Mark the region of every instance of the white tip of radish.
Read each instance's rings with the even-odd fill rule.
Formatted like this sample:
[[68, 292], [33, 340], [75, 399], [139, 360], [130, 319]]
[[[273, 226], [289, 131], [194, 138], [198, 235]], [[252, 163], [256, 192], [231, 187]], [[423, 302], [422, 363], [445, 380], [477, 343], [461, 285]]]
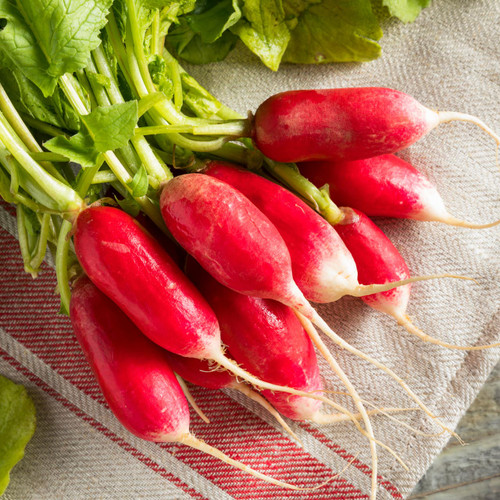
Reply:
[[475, 281], [473, 278], [449, 274], [439, 274], [437, 275], [430, 275], [417, 277], [413, 277], [398, 281], [390, 282], [383, 284], [359, 285], [349, 293], [353, 296], [361, 297], [390, 290], [394, 288], [416, 282], [434, 279], [448, 278], [461, 279]]
[[343, 473], [350, 464], [347, 465], [340, 473], [333, 476], [326, 481], [314, 487], [305, 488], [294, 485], [278, 480], [259, 472], [240, 462], [229, 457], [219, 450], [198, 439], [191, 434], [186, 434], [178, 441], [181, 443], [215, 457], [228, 464], [264, 481], [281, 487], [298, 491], [314, 491], [325, 486], [326, 485]]
[[439, 122], [442, 123], [453, 121], [460, 121], [469, 122], [474, 124], [478, 126], [494, 139], [499, 146], [500, 144], [500, 136], [496, 133], [488, 126], [484, 122], [478, 118], [464, 113], [452, 112], [438, 112]]
[[482, 224], [477, 224], [468, 222], [454, 217], [449, 215], [445, 218], [437, 220], [443, 222], [449, 225], [460, 227], [475, 229], [484, 229], [494, 227], [500, 224], [500, 219], [496, 221], [490, 223]]
[[417, 336], [423, 341], [451, 349], [460, 350], [480, 350], [492, 348], [500, 346], [500, 343], [491, 344], [487, 345], [475, 346], [460, 346], [452, 344], [447, 343], [439, 340], [426, 334], [412, 323], [410, 319], [407, 315], [396, 315], [394, 316], [398, 323], [405, 328], [408, 332]]

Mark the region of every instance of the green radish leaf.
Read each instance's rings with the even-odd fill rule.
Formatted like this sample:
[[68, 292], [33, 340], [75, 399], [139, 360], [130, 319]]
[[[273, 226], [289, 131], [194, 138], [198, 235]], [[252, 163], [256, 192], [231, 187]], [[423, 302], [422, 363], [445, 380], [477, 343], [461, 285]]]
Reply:
[[48, 150], [65, 156], [71, 161], [80, 164], [83, 168], [95, 166], [99, 160], [100, 153], [95, 147], [94, 141], [84, 126], [81, 131], [68, 139], [63, 136], [57, 136], [44, 143], [44, 145]]
[[273, 70], [277, 70], [290, 39], [290, 32], [288, 23], [285, 18], [285, 12], [282, 1], [278, 0], [246, 0], [241, 7], [243, 18], [231, 28], [231, 31], [240, 37], [244, 44], [259, 57], [266, 66]]
[[173, 98], [174, 94], [174, 84], [172, 79], [169, 74], [169, 69], [165, 59], [156, 55], [151, 58], [151, 60], [148, 65], [149, 72], [151, 76], [152, 81], [157, 87], [165, 96], [169, 100]]
[[26, 445], [34, 434], [36, 421], [34, 405], [25, 388], [21, 385], [17, 385], [5, 377], [0, 375], [0, 495], [2, 495], [8, 486], [10, 478], [10, 472], [17, 462], [23, 458]]
[[0, 63], [10, 68], [19, 68], [23, 74], [39, 87], [45, 96], [51, 95], [54, 91], [59, 77], [66, 73], [72, 73], [86, 66], [90, 52], [100, 44], [99, 33], [106, 23], [106, 16], [113, 0], [22, 0], [0, 0], [0, 17], [6, 24], [0, 35]]
[[146, 195], [148, 191], [149, 183], [146, 169], [142, 164], [141, 166], [132, 179], [128, 184], [132, 192], [132, 196], [136, 198], [141, 197]]
[[381, 48], [377, 41], [382, 37], [382, 31], [371, 7], [370, 0], [325, 0], [318, 2], [296, 2], [285, 1], [285, 10], [290, 13], [299, 14], [297, 25], [291, 32], [291, 38], [282, 61], [296, 63], [320, 63], [358, 61], [370, 61], [380, 56]]
[[109, 78], [105, 75], [99, 73], [95, 73], [90, 71], [86, 71], [86, 75], [89, 80], [90, 83], [96, 85], [96, 84], [105, 88], [109, 88], [111, 83]]
[[9, 70], [4, 68], [0, 70], [0, 82], [5, 89], [9, 97], [18, 111], [48, 124], [69, 130], [78, 130], [79, 126], [79, 117], [69, 103], [60, 90], [57, 88], [51, 97], [45, 97], [38, 87], [22, 74], [19, 69]]
[[133, 136], [138, 119], [138, 104], [136, 100], [107, 106], [101, 106], [97, 108], [89, 114], [81, 117], [89, 132], [93, 139], [95, 148], [98, 152], [104, 152], [124, 147]]
[[186, 73], [181, 73], [181, 78], [184, 97], [184, 103], [199, 116], [208, 119], [213, 118], [221, 108], [222, 104], [205, 89], [192, 77]]
[[193, 12], [186, 16], [187, 23], [192, 30], [199, 35], [203, 43], [212, 43], [221, 37], [224, 32], [239, 21], [242, 16], [237, 0], [207, 0], [197, 3], [202, 5], [202, 8], [198, 8]]
[[69, 138], [58, 136], [44, 143], [45, 147], [50, 151], [64, 155], [71, 161], [78, 163], [83, 167], [90, 167], [96, 165], [99, 160], [99, 154], [111, 150], [118, 149], [125, 146], [132, 137], [138, 120], [138, 104], [136, 100], [108, 106], [102, 106], [97, 108], [89, 114], [81, 117], [82, 125], [79, 133]]
[[413, 22], [420, 13], [422, 9], [428, 6], [431, 2], [431, 0], [382, 0], [382, 4], [388, 8], [390, 14], [395, 17], [406, 23]]
[[178, 57], [192, 64], [201, 64], [222, 61], [234, 47], [237, 41], [237, 37], [229, 31], [225, 31], [214, 43], [203, 43], [201, 36], [193, 31], [185, 18], [180, 18], [178, 23], [168, 34], [166, 38], [166, 45], [168, 50], [172, 52]]
[[119, 205], [125, 212], [134, 217], [136, 217], [140, 212], [140, 206], [134, 198], [133, 198], [129, 195], [127, 195], [127, 197], [123, 199], [119, 199], [115, 197], [116, 200]]

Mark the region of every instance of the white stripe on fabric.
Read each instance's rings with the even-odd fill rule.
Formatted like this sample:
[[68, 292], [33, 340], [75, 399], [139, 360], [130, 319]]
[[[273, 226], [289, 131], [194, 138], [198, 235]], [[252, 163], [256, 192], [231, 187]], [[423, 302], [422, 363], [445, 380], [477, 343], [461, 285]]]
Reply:
[[156, 445], [137, 438], [125, 430], [110, 411], [79, 390], [35, 356], [27, 349], [0, 328], [0, 345], [14, 358], [69, 401], [131, 445], [147, 457], [154, 461], [208, 498], [215, 498], [222, 500], [232, 500], [229, 495], [185, 464], [175, 458], [165, 450]]

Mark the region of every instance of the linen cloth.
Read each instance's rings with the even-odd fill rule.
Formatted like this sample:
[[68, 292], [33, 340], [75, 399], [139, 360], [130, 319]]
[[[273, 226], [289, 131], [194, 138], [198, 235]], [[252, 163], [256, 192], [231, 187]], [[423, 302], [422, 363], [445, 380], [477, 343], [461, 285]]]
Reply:
[[[213, 422], [208, 426], [193, 414], [191, 428], [194, 434], [258, 470], [305, 487], [313, 486], [339, 472], [354, 458], [350, 467], [329, 485], [313, 492], [292, 492], [263, 483], [197, 451], [175, 444], [155, 444], [141, 441], [123, 429], [109, 411], [72, 334], [69, 319], [58, 314], [55, 274], [50, 258], [36, 281], [24, 273], [17, 243], [13, 208], [3, 204], [0, 209], [0, 373], [26, 385], [36, 404], [39, 425], [22, 461], [13, 469], [11, 483], [3, 497], [7, 500], [54, 499], [258, 499], [341, 499], [368, 498], [370, 483], [370, 455], [367, 441], [349, 423], [326, 427], [292, 423], [302, 445], [292, 441], [263, 409], [232, 391], [216, 392], [193, 388], [194, 397]], [[250, 53], [238, 49], [223, 63], [189, 69], [195, 77], [222, 101], [243, 113], [256, 108], [267, 96], [286, 89], [361, 86], [385, 86], [403, 90], [433, 109], [464, 111], [478, 116], [500, 132], [500, 49], [498, 42], [500, 22], [500, 2], [437, 0], [411, 25], [394, 22], [386, 24], [382, 58], [372, 63], [316, 66], [283, 66], [277, 74], [265, 69]], [[445, 272], [476, 277], [478, 284], [456, 280], [439, 280], [414, 285], [408, 313], [425, 332], [451, 343], [477, 345], [500, 341], [499, 228], [477, 231], [450, 227], [435, 223], [379, 219], [379, 223], [406, 259], [413, 275]], [[500, 357], [500, 349], [481, 351], [453, 351], [424, 343], [404, 331], [391, 319], [366, 307], [359, 299], [345, 298], [337, 303], [319, 307], [319, 311], [345, 340], [391, 367], [453, 429]], [[477, 222], [490, 222], [500, 215], [499, 180], [494, 141], [472, 124], [444, 124], [427, 137], [399, 155], [426, 173], [437, 185], [452, 214]], [[398, 453], [411, 470], [405, 471], [390, 454], [379, 448], [379, 498], [405, 498], [449, 439], [449, 434], [422, 437], [382, 416], [372, 418], [376, 437]], [[371, 365], [344, 352], [327, 342], [364, 399], [378, 406], [415, 406], [392, 380]], [[412, 411], [396, 417], [426, 434], [440, 432], [421, 411]], [[344, 390], [323, 361], [319, 361], [329, 390]], [[353, 410], [347, 397], [331, 395]]]

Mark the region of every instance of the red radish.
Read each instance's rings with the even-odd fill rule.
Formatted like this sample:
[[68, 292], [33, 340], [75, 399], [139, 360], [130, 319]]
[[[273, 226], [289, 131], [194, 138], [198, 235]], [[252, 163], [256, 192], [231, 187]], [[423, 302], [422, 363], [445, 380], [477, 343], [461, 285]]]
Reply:
[[412, 219], [424, 221], [438, 221], [451, 225], [472, 228], [487, 228], [499, 224], [499, 221], [487, 224], [473, 224], [456, 218], [449, 214], [435, 186], [420, 172], [407, 162], [391, 153], [362, 160], [333, 162], [325, 161], [304, 163], [299, 166], [301, 173], [319, 188], [328, 184], [330, 196], [336, 204], [357, 209], [369, 216], [381, 216]]
[[[169, 364], [174, 371], [183, 379], [198, 386], [210, 389], [220, 389], [227, 388], [236, 390], [242, 393], [266, 409], [280, 424], [289, 434], [299, 441], [299, 439], [272, 405], [261, 396], [244, 383], [238, 381], [236, 377], [226, 370], [216, 370], [213, 365], [209, 361], [183, 357], [166, 351]], [[308, 401], [316, 401], [309, 398], [303, 398]], [[299, 396], [293, 396], [294, 398]]]
[[[320, 392], [324, 390], [315, 353], [309, 337], [297, 317], [289, 307], [275, 301], [248, 296], [237, 293], [220, 284], [212, 277], [192, 258], [187, 258], [187, 273], [209, 302], [216, 313], [221, 325], [222, 340], [230, 351], [234, 351], [236, 360], [247, 370], [265, 380], [307, 391], [316, 391]], [[293, 420], [303, 421], [308, 420], [322, 425], [346, 420], [353, 417], [347, 412], [335, 415], [320, 413], [321, 402], [306, 398], [268, 391], [262, 391], [267, 399], [284, 415]], [[188, 363], [195, 361], [175, 356], [176, 361], [182, 364], [178, 373], [189, 381], [199, 385], [206, 383], [204, 377], [209, 366], [205, 364], [203, 374], [194, 370], [201, 365], [191, 365], [188, 369]], [[209, 372], [208, 382], [214, 378], [214, 388], [222, 383], [217, 379], [225, 376], [219, 372]], [[228, 373], [222, 381], [229, 381], [231, 376]], [[379, 410], [372, 410], [370, 414], [379, 413]], [[395, 409], [388, 409], [389, 412], [399, 411]], [[178, 366], [171, 363], [174, 369]]]
[[70, 315], [75, 334], [91, 366], [110, 409], [124, 426], [132, 433], [142, 439], [157, 442], [179, 442], [204, 452], [259, 478], [276, 485], [297, 490], [304, 489], [266, 476], [231, 458], [192, 435], [189, 430], [189, 411], [187, 402], [174, 373], [169, 366], [164, 350], [146, 338], [122, 311], [96, 287], [92, 283], [87, 277], [81, 277], [75, 284], [71, 299]]
[[[244, 295], [230, 289], [219, 283], [193, 259], [188, 259], [187, 272], [207, 299], [219, 318], [223, 342], [227, 345], [233, 356], [245, 369], [265, 380], [295, 388], [308, 392], [322, 392], [323, 388], [316, 357], [312, 343], [292, 310], [287, 306], [277, 301]], [[294, 420], [307, 420], [323, 424], [331, 423], [339, 421], [339, 415], [328, 416], [320, 412], [320, 402], [288, 395], [284, 398], [271, 391], [262, 391], [266, 398], [284, 415]], [[372, 494], [375, 496], [377, 460], [375, 443], [382, 444], [374, 439], [369, 418], [357, 392], [317, 335], [319, 348], [324, 350], [329, 356], [328, 361], [351, 395], [366, 426], [366, 433], [357, 425], [358, 429], [370, 438], [372, 455]], [[341, 407], [337, 408], [356, 424], [356, 417]]]
[[162, 347], [177, 354], [195, 358], [213, 360], [243, 379], [260, 387], [318, 399], [332, 406], [331, 401], [321, 395], [304, 393], [290, 388], [281, 387], [262, 381], [241, 369], [235, 362], [224, 355], [222, 350], [218, 321], [213, 311], [194, 286], [155, 239], [141, 227], [134, 218], [122, 211], [111, 207], [88, 207], [78, 215], [74, 237], [75, 251], [82, 267], [93, 283], [125, 312], [145, 335]]
[[[364, 214], [358, 210], [350, 209], [343, 209], [347, 216], [335, 228], [351, 252], [356, 263], [360, 282], [368, 284], [374, 282], [392, 281], [409, 277], [410, 273], [406, 263], [401, 255], [386, 235]], [[472, 347], [452, 345], [441, 341], [426, 334], [413, 325], [406, 313], [407, 306], [410, 296], [410, 284], [392, 290], [362, 297], [363, 301], [373, 308], [379, 310], [392, 316], [411, 333], [428, 342], [453, 349], [472, 350], [484, 349], [498, 346], [499, 344]]]
[[[187, 273], [207, 300], [217, 316], [221, 329], [222, 341], [228, 348], [235, 360], [245, 369], [262, 379], [280, 385], [284, 383], [301, 391], [322, 393], [324, 389], [313, 345], [294, 313], [290, 308], [276, 301], [243, 295], [233, 291], [219, 283], [192, 258], [187, 259]], [[313, 419], [320, 409], [321, 401], [287, 395], [283, 398], [271, 391], [262, 391], [263, 395], [284, 415], [294, 420], [302, 420]]]
[[[385, 282], [381, 284], [359, 285], [356, 264], [349, 251], [336, 232], [328, 222], [293, 193], [275, 183], [247, 170], [219, 161], [210, 161], [202, 172], [206, 174], [228, 183], [244, 195], [260, 210], [265, 214], [277, 229], [285, 242], [291, 258], [293, 278], [304, 295], [308, 300], [320, 303], [327, 303], [335, 301], [345, 295], [363, 296], [395, 287], [404, 283], [399, 281], [389, 284]], [[418, 278], [411, 279], [416, 282]]]
[[395, 152], [405, 148], [420, 139], [441, 123], [456, 120], [472, 122], [481, 127], [500, 144], [500, 137], [477, 118], [461, 113], [433, 111], [419, 103], [412, 97], [402, 92], [387, 88], [367, 87], [318, 90], [303, 90], [283, 92], [272, 96], [259, 106], [254, 117], [252, 136], [257, 148], [270, 158], [280, 162], [296, 162], [320, 160], [355, 160]]
[[[185, 174], [171, 180], [163, 188], [160, 200], [161, 211], [167, 226], [175, 238], [217, 281], [237, 292], [262, 298], [271, 298], [291, 307], [314, 323], [337, 344], [378, 367], [395, 379], [416, 402], [446, 430], [456, 435], [437, 419], [401, 378], [382, 364], [351, 346], [333, 331], [311, 306], [293, 280], [290, 256], [285, 243], [277, 230], [262, 212], [237, 190], [220, 180], [201, 174]], [[366, 411], [360, 410], [368, 427]], [[373, 445], [373, 434], [370, 441]]]

